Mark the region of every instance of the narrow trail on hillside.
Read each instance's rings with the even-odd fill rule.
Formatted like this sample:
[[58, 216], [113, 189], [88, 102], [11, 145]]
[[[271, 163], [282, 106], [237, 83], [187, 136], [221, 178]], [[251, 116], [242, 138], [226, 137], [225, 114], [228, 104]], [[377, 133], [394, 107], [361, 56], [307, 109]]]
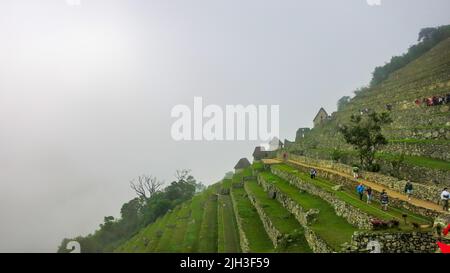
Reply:
[[[375, 182], [368, 181], [364, 179], [360, 179], [357, 181], [362, 183], [366, 186], [370, 186], [374, 191], [380, 192], [385, 189], [389, 197], [391, 197], [403, 201], [407, 202], [418, 207], [426, 208], [427, 209], [436, 211], [440, 213], [445, 213], [440, 205], [436, 204], [432, 202], [412, 197], [409, 201], [407, 196], [396, 191], [390, 189], [385, 186], [379, 184]], [[354, 180], [353, 176], [346, 173], [339, 172], [333, 169], [319, 167], [303, 163], [298, 161], [292, 160], [287, 161], [293, 164], [309, 168], [314, 168], [320, 171], [320, 170], [331, 173]], [[280, 164], [284, 161], [279, 160]]]

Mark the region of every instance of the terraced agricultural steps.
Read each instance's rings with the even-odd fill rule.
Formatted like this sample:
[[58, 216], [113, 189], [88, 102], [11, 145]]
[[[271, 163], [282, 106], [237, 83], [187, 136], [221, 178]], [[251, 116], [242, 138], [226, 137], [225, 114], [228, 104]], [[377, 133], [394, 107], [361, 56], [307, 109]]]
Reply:
[[[353, 239], [355, 235], [360, 236], [381, 231], [371, 231], [370, 219], [390, 220], [397, 219], [400, 224], [382, 232], [407, 233], [413, 232], [412, 225], [401, 222], [403, 214], [407, 214], [409, 220], [425, 226], [433, 221], [425, 216], [416, 214], [402, 208], [392, 208], [387, 212], [382, 211], [377, 203], [367, 204], [358, 200], [356, 196], [349, 191], [333, 193], [331, 189], [335, 183], [321, 178], [311, 181], [307, 174], [281, 162], [268, 170], [263, 169], [261, 164], [257, 163], [232, 178], [213, 185], [204, 192], [197, 195], [191, 201], [180, 206], [145, 229], [119, 248], [116, 252], [191, 252], [212, 253], [217, 252], [232, 253], [241, 252], [266, 253], [271, 252], [324, 253], [345, 251], [344, 247], [354, 244]], [[436, 250], [434, 245], [425, 240], [429, 252]], [[414, 231], [419, 234], [429, 234], [429, 229]], [[362, 220], [362, 225], [354, 220]]]

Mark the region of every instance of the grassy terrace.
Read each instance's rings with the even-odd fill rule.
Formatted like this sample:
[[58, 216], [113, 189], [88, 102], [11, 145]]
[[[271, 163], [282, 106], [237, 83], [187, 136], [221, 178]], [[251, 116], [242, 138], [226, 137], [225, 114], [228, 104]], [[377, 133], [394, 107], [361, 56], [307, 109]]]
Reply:
[[[424, 157], [418, 156], [413, 156], [405, 155], [404, 157], [404, 161], [406, 164], [418, 166], [433, 169], [438, 169], [443, 170], [450, 171], [450, 162], [442, 160]], [[391, 161], [396, 159], [396, 158], [393, 154], [385, 153], [377, 153], [376, 157], [386, 160]]]
[[[450, 171], [450, 162], [438, 159], [431, 158], [427, 157], [419, 156], [404, 155], [404, 163], [410, 165], [422, 167], [432, 169], [436, 169], [441, 170]], [[395, 154], [383, 152], [377, 152], [375, 156], [376, 158], [388, 161], [398, 160], [399, 154]], [[325, 148], [317, 148], [308, 150], [322, 152], [331, 155], [334, 150]], [[348, 150], [338, 150], [342, 155], [357, 156], [357, 152]]]
[[315, 208], [321, 210], [315, 223], [311, 225], [311, 229], [314, 231], [331, 246], [334, 250], [339, 251], [342, 244], [351, 241], [351, 237], [357, 229], [350, 224], [342, 217], [336, 215], [333, 207], [325, 201], [317, 197], [304, 192], [300, 192], [297, 188], [291, 185], [285, 180], [268, 172], [262, 172], [261, 174], [267, 181], [275, 186], [284, 194], [297, 203], [306, 210]]
[[154, 249], [157, 247], [159, 240], [167, 222], [169, 214], [167, 214], [159, 219], [154, 223], [142, 230], [135, 236], [129, 240], [123, 245], [118, 248], [115, 252], [134, 252], [132, 253], [140, 252], [138, 253], [145, 252], [154, 252]]
[[[268, 236], [265, 230], [257, 212], [246, 195], [245, 189], [241, 188], [237, 188], [231, 187], [231, 193], [236, 203], [235, 205], [237, 209], [236, 213], [238, 214], [241, 220], [243, 230], [247, 237], [249, 244], [250, 252], [255, 253], [267, 253], [274, 252], [274, 248], [272, 242]], [[233, 177], [233, 183], [239, 182], [242, 177], [242, 174], [238, 174]], [[246, 169], [246, 173], [247, 175], [251, 172]]]
[[183, 204], [179, 212], [178, 213], [175, 224], [176, 224], [175, 228], [172, 233], [166, 252], [173, 252], [175, 253], [184, 251], [183, 250], [183, 242], [184, 238], [190, 218], [191, 212], [192, 214], [191, 207], [191, 202], [190, 202]]
[[185, 234], [183, 242], [183, 246], [181, 251], [186, 253], [191, 252], [198, 252], [198, 238], [200, 231], [202, 223], [204, 212], [204, 205], [207, 199], [208, 194], [203, 193], [194, 197], [191, 202], [191, 213], [188, 225], [187, 225]]
[[158, 242], [158, 244], [154, 250], [154, 252], [163, 253], [170, 252], [170, 242], [174, 234], [174, 230], [175, 230], [178, 217], [178, 215], [180, 208], [173, 210], [172, 212], [167, 214], [168, 215], [168, 219], [166, 224], [163, 229], [163, 232]]
[[217, 253], [218, 247], [217, 249], [218, 235], [217, 236], [218, 228], [218, 222], [217, 215], [218, 209], [217, 211], [218, 202], [216, 197], [209, 195], [206, 204], [205, 202], [205, 207], [203, 219], [199, 236], [198, 241], [199, 239], [199, 247], [198, 252], [205, 253]]
[[292, 214], [288, 212], [284, 207], [275, 200], [268, 197], [267, 193], [264, 191], [262, 187], [258, 185], [256, 181], [246, 181], [245, 186], [246, 190], [252, 194], [256, 198], [256, 202], [260, 204], [266, 214], [270, 219], [273, 225], [283, 234], [291, 234], [294, 232], [298, 232], [298, 236], [297, 236], [295, 241], [290, 243], [281, 249], [277, 249], [283, 252], [306, 253], [310, 253], [311, 251], [307, 242], [303, 234], [303, 229]]
[[306, 173], [303, 173], [292, 167], [284, 164], [271, 167], [296, 175], [304, 181], [311, 183], [321, 188], [326, 191], [334, 193], [336, 197], [337, 197], [349, 204], [378, 219], [385, 220], [389, 220], [396, 219], [400, 221], [400, 229], [404, 230], [408, 230], [412, 228], [411, 225], [404, 225], [402, 215], [407, 213], [409, 222], [415, 222], [419, 224], [427, 224], [431, 223], [431, 220], [419, 215], [414, 214], [404, 209], [401, 209], [390, 207], [388, 212], [381, 210], [378, 200], [374, 200], [371, 205], [363, 201], [360, 201], [355, 191], [345, 189], [342, 191], [335, 191], [331, 188], [337, 184], [324, 179], [318, 178], [314, 180], [309, 177]]
[[239, 236], [238, 231], [236, 220], [233, 209], [233, 205], [231, 199], [229, 195], [220, 195], [218, 201], [218, 253], [236, 253], [240, 252]]

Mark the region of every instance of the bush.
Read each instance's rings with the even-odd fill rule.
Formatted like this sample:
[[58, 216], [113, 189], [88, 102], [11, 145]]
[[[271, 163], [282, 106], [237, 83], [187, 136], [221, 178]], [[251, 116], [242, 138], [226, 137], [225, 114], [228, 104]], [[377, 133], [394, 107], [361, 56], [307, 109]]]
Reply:
[[343, 153], [339, 150], [338, 149], [334, 149], [332, 153], [331, 152], [331, 157], [333, 161], [339, 162], [342, 158], [343, 157]]

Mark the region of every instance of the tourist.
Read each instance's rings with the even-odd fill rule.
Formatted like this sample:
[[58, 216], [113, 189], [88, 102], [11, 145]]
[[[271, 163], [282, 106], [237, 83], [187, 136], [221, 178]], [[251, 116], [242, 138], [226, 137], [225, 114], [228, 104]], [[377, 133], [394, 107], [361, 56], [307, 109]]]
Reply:
[[446, 211], [450, 210], [449, 209], [449, 205], [450, 193], [448, 192], [448, 188], [444, 188], [443, 192], [441, 194], [441, 201], [443, 206], [443, 210]]
[[433, 103], [434, 107], [435, 105], [439, 105], [439, 101], [438, 97], [434, 96], [432, 98]]
[[352, 168], [354, 178], [357, 179], [359, 178], [359, 168], [356, 166], [354, 166], [353, 169]]
[[411, 200], [411, 197], [413, 193], [413, 185], [409, 179], [405, 185], [405, 186], [404, 190], [408, 197], [408, 200]]
[[361, 201], [363, 200], [363, 196], [365, 191], [365, 188], [363, 184], [361, 183], [357, 186], [356, 190], [359, 195], [359, 197]]
[[389, 198], [387, 193], [385, 189], [384, 188], [380, 196], [380, 200], [382, 208], [382, 210], [387, 211], [389, 202]]
[[371, 187], [369, 186], [366, 190], [367, 199], [367, 203], [369, 204], [371, 203], [373, 191]]
[[316, 169], [312, 168], [310, 171], [310, 175], [311, 179], [315, 179], [317, 175], [317, 173]]

